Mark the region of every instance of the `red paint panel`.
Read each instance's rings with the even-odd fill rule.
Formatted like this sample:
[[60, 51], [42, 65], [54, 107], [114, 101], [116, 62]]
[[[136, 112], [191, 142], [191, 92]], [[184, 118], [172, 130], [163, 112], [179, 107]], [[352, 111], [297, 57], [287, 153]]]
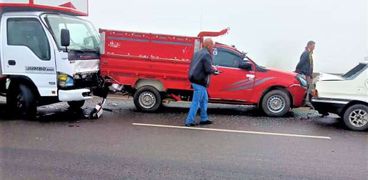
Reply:
[[105, 33], [105, 54], [102, 56], [101, 71], [103, 75], [108, 76], [122, 84], [134, 86], [137, 79], [155, 79], [161, 81], [166, 89], [190, 89], [190, 84], [187, 79], [189, 64], [194, 52], [194, 42], [199, 38], [193, 37], [178, 36], [157, 34], [132, 32], [104, 30], [99, 31]]
[[55, 11], [72, 15], [81, 16], [88, 16], [88, 13], [80, 11], [77, 10], [72, 3], [68, 3], [64, 4], [66, 6], [52, 6], [35, 4], [34, 1], [35, 0], [30, 0], [29, 3], [0, 3], [0, 8], [15, 8], [23, 10], [46, 11], [45, 10], [51, 11]]
[[[109, 77], [119, 84], [135, 87], [136, 82], [140, 79], [149, 79], [161, 81], [165, 89], [186, 90], [191, 90], [191, 86], [188, 77], [189, 64], [194, 53], [196, 42], [200, 42], [201, 39], [197, 37], [192, 37], [169, 35], [146, 33], [121, 31], [107, 30], [100, 30], [105, 40], [105, 52], [101, 57], [101, 75]], [[220, 68], [222, 74], [218, 76], [212, 76], [209, 91], [210, 99], [214, 102], [222, 102], [238, 104], [258, 104], [265, 91], [272, 87], [282, 87], [288, 90], [293, 98], [294, 106], [299, 107], [302, 103], [305, 92], [305, 89], [299, 86], [295, 73], [288, 73], [270, 69], [264, 72], [246, 71], [242, 69], [232, 68]], [[222, 44], [216, 44], [217, 48], [224, 48], [235, 53], [240, 53], [236, 48]], [[247, 80], [247, 75], [253, 75], [255, 79]]]

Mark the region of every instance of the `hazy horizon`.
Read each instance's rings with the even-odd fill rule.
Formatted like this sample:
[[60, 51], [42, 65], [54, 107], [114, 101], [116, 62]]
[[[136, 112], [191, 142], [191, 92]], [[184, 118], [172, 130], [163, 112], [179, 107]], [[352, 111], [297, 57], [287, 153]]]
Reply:
[[316, 0], [281, 0], [277, 1], [267, 0], [249, 1], [251, 0], [240, 1], [230, 0], [223, 3], [218, 3], [208, 0], [189, 0], [183, 1], [161, 0], [152, 1], [146, 0], [139, 0], [135, 1], [118, 1], [107, 3], [103, 1], [89, 1], [89, 19], [99, 28], [171, 34], [196, 36], [202, 30], [208, 30], [217, 31], [227, 27], [231, 28], [230, 33], [214, 40], [231, 45], [235, 45], [239, 50], [247, 52], [259, 64], [291, 71], [294, 70], [307, 41], [312, 40], [317, 41], [316, 50], [314, 55], [316, 71], [339, 73], [345, 72], [368, 56], [368, 19], [367, 15], [368, 7], [368, 0], [345, 1], [341, 0], [326, 0], [322, 1]]

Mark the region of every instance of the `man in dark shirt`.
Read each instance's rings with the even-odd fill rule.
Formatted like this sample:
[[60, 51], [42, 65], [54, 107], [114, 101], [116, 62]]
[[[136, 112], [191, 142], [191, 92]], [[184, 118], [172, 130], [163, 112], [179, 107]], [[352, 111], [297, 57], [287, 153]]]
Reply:
[[200, 116], [201, 118], [200, 125], [211, 124], [213, 123], [208, 118], [207, 111], [208, 97], [207, 88], [209, 85], [209, 79], [211, 74], [220, 74], [212, 65], [212, 55], [214, 44], [213, 39], [205, 39], [203, 43], [203, 48], [194, 54], [192, 61], [190, 65], [189, 74], [189, 80], [192, 84], [193, 89], [194, 91], [191, 105], [189, 113], [184, 126], [195, 126], [195, 117], [199, 107], [200, 109]]
[[307, 46], [302, 54], [300, 58], [300, 60], [296, 67], [296, 71], [295, 72], [303, 75], [307, 77], [306, 78], [308, 82], [308, 88], [307, 93], [305, 106], [313, 107], [311, 103], [310, 102], [310, 97], [312, 89], [313, 83], [313, 65], [314, 67], [313, 58], [313, 52], [315, 48], [315, 42], [313, 41], [309, 41], [307, 44]]

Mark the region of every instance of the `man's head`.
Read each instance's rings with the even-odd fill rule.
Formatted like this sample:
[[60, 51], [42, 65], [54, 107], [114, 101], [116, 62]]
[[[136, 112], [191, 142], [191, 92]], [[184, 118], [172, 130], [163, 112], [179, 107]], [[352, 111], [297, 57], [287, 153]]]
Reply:
[[307, 45], [306, 49], [310, 52], [313, 52], [315, 48], [315, 44], [317, 44], [313, 41], [309, 41], [307, 44]]
[[206, 38], [208, 39], [205, 39], [203, 43], [203, 47], [205, 48], [210, 52], [212, 52], [214, 47], [214, 43], [212, 39], [210, 38]]

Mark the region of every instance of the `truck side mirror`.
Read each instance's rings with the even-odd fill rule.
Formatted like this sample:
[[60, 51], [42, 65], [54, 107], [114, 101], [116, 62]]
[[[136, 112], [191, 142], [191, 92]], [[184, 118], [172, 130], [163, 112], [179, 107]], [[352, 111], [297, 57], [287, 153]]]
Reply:
[[239, 64], [239, 68], [242, 69], [249, 71], [252, 70], [252, 65], [253, 64], [243, 61]]
[[70, 33], [68, 29], [61, 29], [61, 46], [66, 47], [68, 47], [70, 44]]

